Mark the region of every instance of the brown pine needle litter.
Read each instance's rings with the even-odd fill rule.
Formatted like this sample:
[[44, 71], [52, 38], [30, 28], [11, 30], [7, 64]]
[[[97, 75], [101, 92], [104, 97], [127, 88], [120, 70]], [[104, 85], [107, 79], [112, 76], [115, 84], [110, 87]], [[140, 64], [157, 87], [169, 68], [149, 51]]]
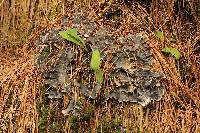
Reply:
[[[196, 0], [156, 0], [142, 1], [138, 0], [134, 1], [130, 0], [87, 0], [83, 1], [79, 0], [70, 0], [66, 1], [56, 0], [37, 0], [33, 1], [29, 0], [3, 0], [0, 4], [0, 103], [0, 132], [24, 133], [51, 132], [49, 133], [61, 132], [109, 132], [142, 132], [146, 133], [153, 132], [167, 132], [196, 133], [200, 132], [200, 32], [200, 1]], [[70, 113], [64, 116], [61, 111], [67, 108], [70, 102], [71, 98], [66, 95], [61, 99], [56, 100], [52, 99], [48, 99], [45, 91], [44, 80], [41, 75], [41, 73], [36, 66], [35, 58], [37, 53], [35, 43], [42, 32], [47, 31], [53, 28], [62, 29], [61, 18], [66, 15], [69, 20], [67, 26], [69, 27], [73, 25], [71, 20], [77, 11], [82, 11], [87, 13], [87, 17], [99, 27], [104, 27], [110, 31], [114, 37], [131, 34], [142, 33], [148, 36], [148, 44], [151, 48], [153, 59], [153, 69], [157, 71], [161, 71], [165, 74], [166, 78], [164, 82], [166, 89], [165, 93], [161, 100], [153, 102], [143, 108], [140, 104], [130, 103], [119, 103], [113, 99], [102, 104], [100, 101], [82, 97], [78, 88], [74, 89], [72, 94], [79, 103], [81, 108], [78, 117]], [[161, 52], [165, 46], [170, 46], [179, 50], [181, 54], [181, 58], [177, 61], [169, 54]], [[163, 37], [158, 39], [155, 35], [155, 31], [161, 31], [164, 33]], [[111, 67], [106, 61], [104, 70]], [[73, 47], [73, 51], [81, 53], [76, 47]], [[80, 64], [82, 55], [76, 57]], [[72, 75], [79, 71], [82, 68], [77, 68]], [[76, 66], [82, 66], [77, 63]], [[108, 75], [104, 75], [108, 79]]]

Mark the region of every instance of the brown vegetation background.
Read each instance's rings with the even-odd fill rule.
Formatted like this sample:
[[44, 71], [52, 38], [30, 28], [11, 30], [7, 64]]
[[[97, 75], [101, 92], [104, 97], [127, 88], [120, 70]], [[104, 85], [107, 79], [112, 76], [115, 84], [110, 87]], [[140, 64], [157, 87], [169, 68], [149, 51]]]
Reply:
[[[150, 5], [148, 0], [142, 1], [133, 1], [138, 4], [138, 8], [146, 13], [150, 18], [150, 28], [146, 30], [150, 39], [150, 46], [152, 47], [154, 56], [158, 63], [159, 68], [163, 70], [167, 77], [166, 85], [167, 87], [166, 93], [162, 100], [154, 103], [145, 108], [143, 108], [138, 105], [125, 105], [113, 107], [109, 104], [105, 107], [95, 108], [94, 117], [88, 125], [79, 125], [80, 128], [91, 127], [91, 132], [97, 132], [97, 125], [102, 125], [104, 118], [109, 122], [119, 114], [119, 117], [122, 121], [123, 126], [125, 126], [128, 132], [184, 132], [192, 132], [196, 133], [200, 132], [200, 43], [200, 2], [197, 0], [182, 0], [153, 0]], [[85, 6], [89, 10], [93, 10], [93, 5], [98, 5], [104, 0], [79, 0], [72, 2], [64, 0], [2, 0], [0, 3], [0, 132], [18, 132], [22, 133], [29, 132], [39, 132], [39, 125], [40, 115], [37, 109], [38, 100], [41, 100], [42, 91], [40, 90], [42, 81], [37, 70], [34, 66], [34, 47], [33, 43], [37, 34], [45, 28], [53, 26], [61, 16], [65, 15], [75, 7]], [[176, 40], [173, 46], [181, 51], [181, 57], [179, 61], [175, 61], [173, 57], [165, 56], [160, 50], [166, 45], [173, 33], [177, 35]], [[70, 129], [68, 117], [62, 123], [63, 128], [57, 132], [74, 132]], [[165, 33], [165, 37], [160, 40], [156, 39], [153, 32], [152, 26], [154, 30], [161, 30]], [[49, 132], [49, 122], [44, 131]], [[117, 1], [111, 0], [107, 2], [113, 3]]]

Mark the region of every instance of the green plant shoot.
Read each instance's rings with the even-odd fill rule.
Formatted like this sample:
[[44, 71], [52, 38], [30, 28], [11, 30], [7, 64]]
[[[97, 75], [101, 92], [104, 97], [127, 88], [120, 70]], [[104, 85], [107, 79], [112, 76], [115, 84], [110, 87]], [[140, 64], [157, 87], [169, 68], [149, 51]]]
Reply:
[[94, 49], [92, 53], [92, 56], [90, 64], [91, 68], [95, 71], [99, 69], [100, 69], [100, 63], [101, 65], [100, 57], [100, 53], [98, 49]]
[[104, 74], [102, 70], [100, 69], [99, 69], [95, 71], [95, 75], [98, 82], [101, 83], [103, 82], [103, 74]]
[[94, 49], [92, 53], [92, 56], [90, 64], [92, 70], [93, 69], [95, 71], [95, 75], [98, 82], [101, 83], [103, 82], [103, 72], [100, 68], [101, 61], [100, 58], [100, 53], [98, 49]]
[[181, 55], [179, 51], [178, 50], [178, 49], [170, 47], [166, 47], [161, 50], [165, 53], [169, 53], [173, 56], [174, 56], [176, 60], [180, 60], [179, 59]]
[[164, 37], [164, 33], [161, 31], [155, 31], [154, 33], [157, 38], [160, 39], [163, 37]]
[[59, 33], [61, 36], [69, 41], [70, 41], [78, 45], [86, 50], [87, 50], [86, 47], [85, 43], [81, 37], [77, 35], [77, 29], [71, 28], [65, 31], [60, 31]]

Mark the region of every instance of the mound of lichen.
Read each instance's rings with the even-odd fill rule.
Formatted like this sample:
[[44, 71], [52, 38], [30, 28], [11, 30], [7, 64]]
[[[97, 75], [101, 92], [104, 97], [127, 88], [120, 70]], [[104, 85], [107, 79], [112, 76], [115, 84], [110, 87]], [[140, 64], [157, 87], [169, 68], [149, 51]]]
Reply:
[[[73, 19], [68, 21], [66, 17], [61, 19], [65, 26], [61, 29], [53, 28], [41, 33], [35, 43], [38, 51], [36, 58], [36, 65], [40, 70], [44, 79], [46, 88], [46, 93], [50, 99], [63, 97], [63, 95], [68, 95], [72, 100], [67, 109], [63, 111], [66, 114], [76, 109], [76, 104], [74, 101], [74, 90], [80, 90], [83, 96], [96, 100], [100, 97], [103, 101], [116, 100], [119, 102], [129, 102], [138, 103], [145, 106], [152, 101], [159, 101], [164, 94], [165, 88], [163, 83], [164, 75], [162, 72], [158, 72], [152, 69], [153, 67], [153, 58], [151, 53], [151, 49], [147, 43], [148, 37], [143, 34], [129, 34], [125, 36], [122, 35], [116, 36], [110, 31], [104, 27], [98, 25], [93, 21], [89, 19], [79, 12], [75, 14]], [[68, 28], [76, 28], [81, 36], [85, 41], [90, 51], [85, 51], [85, 50], [68, 41], [63, 39], [58, 33], [62, 30]], [[101, 53], [101, 61], [102, 59], [101, 67], [104, 72], [104, 82], [100, 84], [96, 81], [94, 73], [89, 64], [91, 59], [92, 49], [97, 47]], [[72, 25], [68, 25], [65, 23], [72, 23]]]

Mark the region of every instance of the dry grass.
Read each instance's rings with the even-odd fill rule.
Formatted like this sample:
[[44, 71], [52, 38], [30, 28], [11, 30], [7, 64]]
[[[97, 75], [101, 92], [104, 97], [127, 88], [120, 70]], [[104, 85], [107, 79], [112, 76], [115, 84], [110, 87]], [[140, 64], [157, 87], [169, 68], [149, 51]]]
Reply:
[[[151, 8], [150, 19], [150, 24], [148, 28], [144, 26], [146, 28], [144, 32], [148, 33], [150, 39], [149, 43], [153, 50], [155, 61], [155, 69], [162, 69], [167, 77], [166, 85], [167, 87], [166, 93], [160, 102], [153, 103], [144, 109], [138, 105], [113, 105], [109, 102], [106, 107], [94, 106], [94, 113], [88, 125], [83, 122], [79, 127], [86, 128], [91, 127], [91, 132], [96, 132], [98, 127], [104, 128], [104, 126], [109, 126], [113, 119], [120, 118], [122, 126], [125, 126], [128, 132], [132, 131], [166, 132], [192, 132], [196, 133], [200, 132], [200, 103], [199, 99], [200, 95], [200, 62], [199, 51], [195, 52], [195, 48], [200, 44], [196, 44], [200, 39], [200, 18], [194, 11], [196, 7], [195, 0], [190, 2], [191, 13], [197, 21], [187, 21], [184, 15], [184, 9], [179, 12], [180, 14], [178, 18], [174, 19], [175, 12], [173, 12], [175, 1], [159, 0], [153, 0]], [[3, 0], [0, 4], [1, 17], [0, 22], [1, 29], [0, 36], [1, 51], [0, 56], [0, 131], [5, 132], [39, 132], [38, 123], [40, 115], [36, 108], [37, 98], [42, 96], [39, 85], [42, 81], [39, 77], [38, 73], [34, 66], [34, 59], [33, 42], [36, 34], [44, 28], [49, 26], [56, 22], [57, 18], [67, 13], [71, 5], [69, 3], [57, 0], [46, 1], [42, 0], [30, 1], [32, 0], [11, 0], [11, 2]], [[172, 33], [177, 34], [177, 41], [172, 45], [180, 50], [182, 54], [182, 58], [177, 62], [171, 57], [166, 57], [160, 52], [163, 47], [169, 43]], [[99, 3], [88, 0], [83, 2], [77, 1], [76, 5], [83, 5], [92, 12], [97, 10]], [[159, 40], [155, 39], [154, 35], [150, 27], [164, 31], [165, 35], [165, 39]], [[130, 12], [146, 15], [147, 9], [138, 4], [138, 9], [141, 13], [136, 10]], [[70, 118], [63, 118], [64, 125], [63, 129], [70, 132], [69, 123]], [[93, 104], [88, 101], [84, 101], [85, 109]], [[172, 27], [173, 33], [168, 29]], [[48, 114], [49, 118], [52, 114]], [[130, 28], [125, 26], [126, 29]], [[142, 18], [144, 16], [138, 16]]]
[[37, 120], [36, 101], [35, 102], [37, 91], [37, 85], [39, 82], [36, 76], [36, 72], [33, 63], [34, 63], [33, 56], [30, 52], [24, 51], [23, 55], [22, 55], [16, 59], [15, 57], [9, 57], [7, 53], [8, 51], [5, 52], [1, 51], [1, 72], [0, 76], [1, 84], [1, 100], [0, 98], [1, 106], [0, 110], [1, 118], [1, 129], [5, 132], [25, 132], [25, 130], [29, 130], [35, 132], [37, 124]]

